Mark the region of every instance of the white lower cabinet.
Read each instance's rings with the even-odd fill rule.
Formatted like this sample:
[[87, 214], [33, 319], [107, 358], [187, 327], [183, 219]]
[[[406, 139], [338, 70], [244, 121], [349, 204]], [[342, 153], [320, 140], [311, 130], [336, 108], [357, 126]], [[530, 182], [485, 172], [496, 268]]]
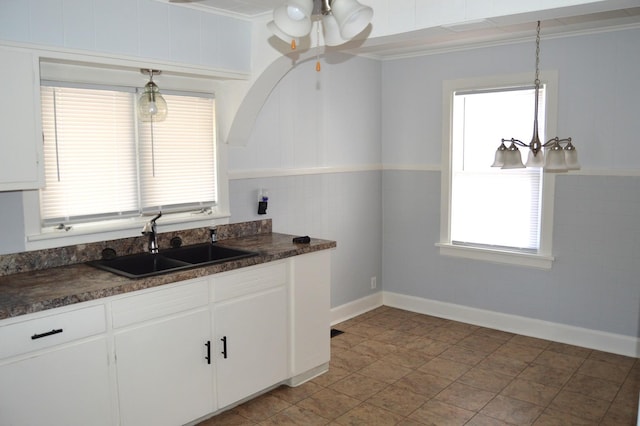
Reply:
[[215, 411], [213, 384], [213, 367], [209, 350], [211, 337], [210, 315], [207, 303], [208, 296], [206, 279], [167, 289], [163, 289], [113, 302], [113, 319], [116, 326], [125, 323], [125, 327], [114, 330], [114, 341], [117, 377], [117, 390], [121, 425], [137, 425], [172, 426], [181, 425]]
[[222, 408], [287, 379], [287, 319], [286, 288], [282, 286], [253, 295], [234, 299], [214, 305], [214, 321], [218, 346], [216, 373], [216, 380], [218, 392], [218, 404]]
[[113, 408], [109, 383], [109, 372], [108, 347], [105, 333], [105, 322], [104, 305], [56, 313], [45, 317], [26, 316], [18, 322], [0, 324], [0, 345], [3, 349], [0, 354], [0, 425], [23, 426], [44, 425], [61, 426], [114, 425]]
[[228, 407], [280, 383], [299, 384], [324, 371], [329, 355], [329, 252], [300, 256], [77, 305], [0, 321], [0, 425], [123, 426], [153, 425], [177, 426], [190, 423]]

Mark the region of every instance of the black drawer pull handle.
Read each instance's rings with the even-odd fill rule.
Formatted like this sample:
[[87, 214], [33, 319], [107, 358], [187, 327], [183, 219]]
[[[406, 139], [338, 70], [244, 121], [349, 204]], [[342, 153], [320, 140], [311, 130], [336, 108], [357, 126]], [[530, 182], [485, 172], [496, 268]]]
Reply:
[[221, 353], [223, 354], [223, 358], [226, 359], [227, 359], [228, 356], [227, 351], [227, 338], [225, 335], [221, 340], [223, 343], [223, 350]]
[[205, 345], [207, 349], [207, 354], [205, 358], [207, 360], [207, 364], [210, 365], [211, 363], [211, 342], [209, 341], [208, 340], [205, 344]]
[[35, 334], [30, 338], [33, 340], [49, 336], [61, 333], [63, 332], [63, 329], [52, 329], [54, 330], [40, 334]]

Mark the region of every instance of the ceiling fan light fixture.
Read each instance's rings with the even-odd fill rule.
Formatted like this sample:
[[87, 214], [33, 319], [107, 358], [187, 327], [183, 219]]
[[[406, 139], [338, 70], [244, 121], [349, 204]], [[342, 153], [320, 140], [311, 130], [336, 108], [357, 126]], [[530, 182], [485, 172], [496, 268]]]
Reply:
[[333, 0], [331, 7], [332, 12], [336, 19], [340, 28], [342, 38], [349, 40], [353, 38], [365, 29], [370, 22], [373, 16], [373, 8], [363, 5], [356, 0]]
[[313, 9], [313, 0], [289, 0], [282, 5], [274, 10], [273, 15], [273, 21], [279, 30], [283, 33], [293, 38], [302, 37], [310, 33], [311, 27], [311, 16]]

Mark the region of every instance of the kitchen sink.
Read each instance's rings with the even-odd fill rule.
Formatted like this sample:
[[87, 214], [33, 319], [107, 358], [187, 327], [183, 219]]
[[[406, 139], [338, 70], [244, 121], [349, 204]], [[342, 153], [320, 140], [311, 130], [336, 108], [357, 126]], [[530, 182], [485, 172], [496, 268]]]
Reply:
[[165, 250], [157, 254], [145, 253], [118, 257], [111, 259], [105, 259], [87, 262], [91, 266], [130, 278], [143, 278], [186, 269], [229, 261], [257, 255], [259, 253], [221, 246], [216, 244], [205, 243]]

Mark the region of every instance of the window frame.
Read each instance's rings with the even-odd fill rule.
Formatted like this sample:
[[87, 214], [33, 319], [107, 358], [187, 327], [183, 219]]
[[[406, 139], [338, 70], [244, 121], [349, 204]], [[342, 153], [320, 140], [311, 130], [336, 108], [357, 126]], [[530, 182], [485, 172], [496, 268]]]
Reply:
[[[68, 230], [62, 229], [44, 228], [40, 217], [39, 190], [23, 191], [23, 209], [26, 250], [35, 250], [100, 241], [138, 236], [143, 226], [152, 216], [145, 215], [85, 224], [75, 224]], [[171, 69], [170, 66], [123, 63], [116, 61], [95, 62], [81, 59], [51, 58], [42, 56], [40, 60], [40, 80], [33, 82], [36, 86], [39, 100], [40, 82], [45, 80], [64, 81], [72, 83], [136, 87], [143, 87], [149, 78], [140, 73], [140, 68]], [[228, 223], [230, 215], [227, 165], [228, 151], [227, 146], [217, 134], [215, 138], [216, 176], [217, 182], [217, 204], [209, 210], [198, 212], [189, 212], [163, 213], [162, 219], [158, 221], [159, 232], [167, 232], [213, 226]], [[221, 81], [204, 74], [189, 74], [185, 71], [166, 71], [154, 78], [162, 90], [195, 94], [210, 93], [215, 97], [216, 92], [221, 89]], [[219, 133], [218, 117], [216, 113], [215, 130]]]
[[[441, 255], [543, 269], [550, 269], [554, 260], [552, 253], [554, 196], [555, 192], [555, 174], [544, 172], [541, 203], [540, 247], [536, 254], [513, 250], [461, 245], [451, 243], [451, 198], [452, 170], [451, 163], [453, 143], [452, 135], [453, 129], [453, 102], [455, 92], [494, 89], [524, 86], [531, 86], [533, 76], [529, 73], [518, 73], [451, 80], [444, 80], [443, 85], [442, 102], [443, 119], [441, 181], [440, 241], [436, 243]], [[545, 135], [556, 134], [557, 120], [557, 90], [558, 72], [551, 70], [541, 72], [541, 80], [546, 86], [546, 105]], [[496, 141], [497, 148], [500, 141]]]

